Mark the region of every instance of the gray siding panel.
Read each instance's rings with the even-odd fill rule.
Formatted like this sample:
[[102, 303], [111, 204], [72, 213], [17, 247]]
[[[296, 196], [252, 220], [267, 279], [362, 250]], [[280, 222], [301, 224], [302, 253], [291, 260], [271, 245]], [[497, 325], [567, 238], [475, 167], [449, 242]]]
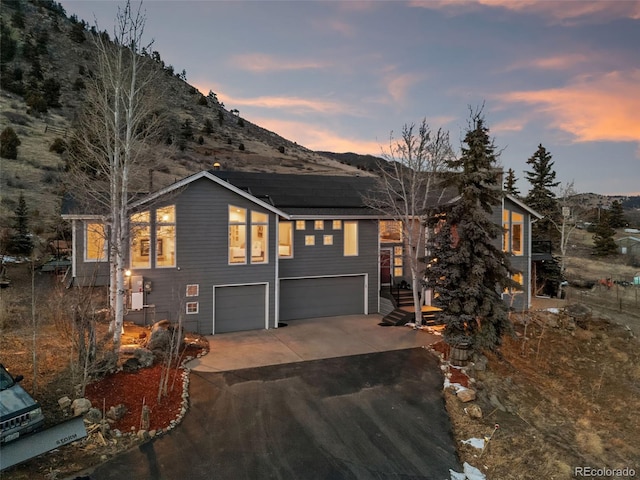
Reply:
[[221, 333], [248, 330], [265, 329], [265, 307], [266, 285], [249, 285], [247, 286], [234, 286], [216, 287], [214, 290], [214, 301], [215, 305], [214, 322], [214, 333]]
[[[154, 304], [157, 311], [168, 312], [171, 320], [176, 321], [181, 315], [187, 329], [204, 334], [213, 334], [213, 286], [253, 283], [269, 283], [269, 327], [275, 327], [274, 299], [275, 265], [274, 249], [275, 243], [275, 216], [248, 200], [206, 179], [201, 179], [191, 183], [183, 189], [152, 205], [151, 209], [172, 204], [176, 204], [176, 268], [164, 268], [139, 269], [133, 273], [153, 282], [153, 292], [147, 297], [147, 303]], [[228, 265], [228, 205], [233, 205], [269, 214], [268, 244], [270, 255], [267, 264]], [[198, 314], [185, 315], [185, 301], [196, 301], [200, 304]], [[187, 284], [199, 284], [199, 297], [184, 298]]]
[[[523, 255], [513, 255], [509, 258], [513, 270], [517, 272], [522, 272], [524, 284], [522, 292], [518, 292], [511, 295], [503, 295], [504, 299], [508, 306], [517, 311], [525, 310], [529, 308], [531, 294], [530, 291], [531, 264], [530, 225], [530, 214], [519, 206], [507, 199], [504, 200], [504, 208], [523, 215], [524, 216], [523, 229]], [[499, 217], [494, 213], [494, 219], [498, 224], [502, 226], [502, 211]]]
[[74, 281], [75, 286], [106, 286], [110, 284], [109, 265], [107, 261], [100, 262], [92, 261], [88, 262], [84, 260], [85, 250], [84, 246], [85, 238], [85, 222], [81, 220], [74, 222], [75, 230], [75, 243], [76, 247], [74, 251], [76, 255], [76, 275]]
[[[330, 276], [353, 274], [368, 274], [368, 313], [374, 313], [378, 311], [379, 264], [378, 259], [378, 227], [377, 220], [358, 220], [358, 256], [345, 256], [343, 252], [344, 242], [344, 227], [340, 230], [332, 230], [332, 221], [324, 221], [324, 230], [315, 230], [313, 221], [307, 219], [305, 231], [294, 229], [294, 257], [290, 259], [281, 259], [279, 263], [279, 278], [292, 278]], [[305, 235], [315, 235], [315, 246], [305, 246]], [[323, 235], [333, 235], [333, 245], [323, 245]]]
[[283, 321], [308, 318], [355, 314], [361, 314], [365, 312], [365, 276], [358, 276], [310, 278], [306, 279], [285, 279], [280, 282], [280, 320]]

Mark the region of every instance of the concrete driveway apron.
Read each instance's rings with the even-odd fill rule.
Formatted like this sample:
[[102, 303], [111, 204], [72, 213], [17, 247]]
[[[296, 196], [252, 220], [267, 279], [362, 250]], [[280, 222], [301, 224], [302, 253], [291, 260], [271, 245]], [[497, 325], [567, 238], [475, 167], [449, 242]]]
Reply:
[[437, 361], [423, 346], [435, 341], [431, 334], [406, 328], [378, 326], [379, 315], [299, 321], [273, 331], [226, 334], [211, 337], [211, 353], [192, 364], [190, 391], [190, 410], [179, 426], [170, 433], [108, 461], [91, 472], [91, 479], [372, 479], [450, 479], [449, 469], [461, 471], [441, 391], [443, 382]]

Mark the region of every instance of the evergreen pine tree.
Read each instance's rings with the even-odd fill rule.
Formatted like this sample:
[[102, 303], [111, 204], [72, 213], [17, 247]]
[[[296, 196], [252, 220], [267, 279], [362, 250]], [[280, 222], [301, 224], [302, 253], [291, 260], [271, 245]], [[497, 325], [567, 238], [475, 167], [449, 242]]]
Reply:
[[506, 176], [504, 184], [504, 189], [505, 193], [512, 195], [519, 198], [520, 193], [516, 185], [518, 179], [515, 177], [515, 173], [513, 169], [509, 168], [507, 172], [507, 176]]
[[6, 127], [0, 135], [0, 157], [8, 159], [17, 159], [18, 147], [21, 143], [17, 135], [14, 130], [10, 127]]
[[434, 289], [436, 305], [443, 309], [441, 317], [445, 324], [444, 336], [449, 344], [467, 343], [478, 349], [488, 348], [493, 349], [500, 345], [502, 335], [511, 329], [507, 306], [500, 297], [504, 288], [516, 288], [517, 284], [510, 278], [512, 273], [508, 258], [499, 246], [502, 233], [501, 227], [492, 220], [493, 208], [501, 208], [502, 190], [497, 169], [497, 159], [496, 148], [489, 137], [489, 132], [480, 113], [473, 113], [464, 141], [461, 158], [449, 161], [449, 167], [456, 172], [452, 178], [461, 198], [446, 211], [446, 225], [441, 219], [432, 238], [431, 250], [435, 259], [431, 265], [428, 283]]
[[599, 256], [607, 256], [616, 252], [617, 246], [614, 240], [615, 230], [610, 225], [610, 218], [608, 210], [603, 210], [601, 214], [600, 220], [596, 226], [593, 237], [594, 243], [594, 255]]
[[14, 231], [9, 240], [9, 252], [18, 255], [29, 255], [34, 249], [33, 243], [28, 226], [28, 209], [23, 194], [21, 193], [18, 201], [18, 205], [15, 212], [14, 223], [13, 227]]
[[553, 169], [552, 155], [540, 144], [534, 155], [527, 160], [527, 164], [531, 165], [532, 171], [525, 171], [526, 178], [531, 185], [531, 188], [525, 200], [528, 206], [529, 206], [545, 217], [533, 224], [532, 232], [533, 238], [549, 239], [553, 239], [557, 236], [551, 220], [556, 220], [558, 216], [558, 208], [556, 196], [552, 190], [561, 183], [555, 181], [556, 173]]
[[610, 227], [614, 228], [621, 228], [626, 226], [627, 222], [624, 215], [624, 210], [621, 202], [616, 200], [612, 202], [609, 211], [609, 223]]
[[209, 135], [212, 133], [213, 133], [214, 129], [213, 123], [211, 119], [207, 118], [205, 121], [203, 129], [203, 132]]

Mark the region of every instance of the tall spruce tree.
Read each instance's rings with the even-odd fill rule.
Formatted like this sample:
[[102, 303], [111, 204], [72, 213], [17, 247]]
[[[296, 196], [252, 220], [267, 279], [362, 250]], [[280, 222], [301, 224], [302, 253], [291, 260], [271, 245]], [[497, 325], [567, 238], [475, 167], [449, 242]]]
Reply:
[[520, 193], [516, 185], [518, 179], [515, 177], [515, 173], [513, 169], [509, 168], [506, 175], [504, 183], [504, 189], [505, 193], [512, 195], [519, 198], [520, 197]]
[[534, 238], [555, 240], [557, 236], [552, 222], [557, 220], [559, 214], [556, 196], [553, 191], [560, 183], [555, 181], [556, 173], [553, 169], [554, 163], [551, 155], [541, 143], [534, 155], [527, 160], [527, 164], [531, 165], [532, 171], [525, 171], [526, 178], [531, 185], [531, 189], [525, 199], [526, 204], [545, 217], [533, 224], [532, 233]]
[[611, 204], [609, 211], [609, 225], [613, 228], [621, 228], [626, 226], [627, 222], [624, 215], [624, 211], [622, 203], [620, 201], [614, 200]]
[[17, 208], [16, 207], [13, 227], [14, 231], [9, 240], [9, 252], [18, 255], [30, 255], [33, 250], [34, 246], [28, 225], [28, 208], [26, 202], [22, 193], [20, 193]]
[[511, 279], [512, 272], [508, 256], [500, 249], [501, 227], [492, 218], [493, 211], [501, 207], [502, 187], [497, 162], [496, 148], [489, 136], [489, 131], [480, 112], [472, 112], [468, 129], [464, 138], [461, 157], [448, 162], [448, 166], [456, 172], [451, 179], [459, 194], [459, 200], [449, 208], [437, 221], [431, 249], [434, 259], [431, 263], [428, 283], [435, 293], [435, 304], [443, 309], [441, 317], [445, 324], [444, 337], [449, 344], [467, 343], [476, 349], [495, 349], [500, 345], [503, 334], [511, 330], [507, 306], [500, 297], [505, 288], [517, 288], [518, 284]]
[[607, 256], [616, 252], [617, 246], [614, 240], [615, 230], [610, 225], [610, 215], [607, 210], [603, 210], [601, 214], [600, 220], [596, 226], [593, 238], [594, 244], [593, 251], [595, 256]]

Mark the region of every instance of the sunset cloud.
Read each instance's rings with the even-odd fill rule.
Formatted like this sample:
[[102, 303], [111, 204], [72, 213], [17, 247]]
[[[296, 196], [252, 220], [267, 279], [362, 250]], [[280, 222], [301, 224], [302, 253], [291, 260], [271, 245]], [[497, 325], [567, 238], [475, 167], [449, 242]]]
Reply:
[[600, 1], [596, 0], [584, 1], [550, 1], [528, 0], [515, 1], [511, 0], [415, 0], [411, 2], [411, 6], [438, 10], [442, 10], [455, 15], [468, 13], [472, 11], [476, 11], [484, 7], [497, 8], [520, 13], [535, 14], [549, 19], [553, 22], [569, 24], [576, 23], [593, 23], [621, 18], [640, 19], [640, 2], [634, 0], [630, 1]]
[[320, 127], [316, 124], [289, 121], [265, 117], [260, 117], [251, 119], [268, 130], [275, 132], [279, 135], [291, 141], [294, 141], [312, 150], [320, 151], [345, 152], [356, 152], [362, 154], [380, 155], [383, 142], [369, 141], [353, 138], [349, 138], [334, 131]]
[[343, 115], [360, 116], [364, 114], [360, 109], [347, 103], [324, 99], [298, 97], [278, 96], [238, 97], [222, 93], [217, 95], [220, 101], [224, 102], [227, 108], [233, 108], [248, 107], [266, 109], [280, 110], [285, 111], [289, 114], [300, 115], [315, 113], [326, 115]]
[[572, 84], [562, 88], [511, 92], [500, 96], [500, 100], [509, 103], [523, 103], [533, 106], [536, 111], [550, 117], [552, 126], [572, 134], [577, 142], [605, 141], [640, 142], [640, 97], [639, 93], [640, 77], [640, 69], [627, 72], [612, 72], [605, 75], [581, 77]]
[[526, 120], [520, 119], [509, 119], [509, 120], [497, 123], [491, 126], [491, 132], [493, 133], [518, 132], [524, 130]]
[[405, 73], [397, 74], [395, 70], [385, 75], [384, 80], [385, 88], [394, 103], [400, 104], [404, 103], [411, 88], [425, 77], [423, 74]]
[[230, 63], [239, 69], [254, 72], [292, 71], [295, 70], [313, 70], [327, 68], [329, 64], [311, 60], [295, 60], [277, 57], [269, 55], [257, 53], [237, 55], [230, 58]]
[[579, 53], [569, 54], [521, 60], [507, 67], [505, 71], [519, 70], [522, 69], [547, 70], [567, 70], [579, 65], [594, 62], [593, 53], [588, 55]]

